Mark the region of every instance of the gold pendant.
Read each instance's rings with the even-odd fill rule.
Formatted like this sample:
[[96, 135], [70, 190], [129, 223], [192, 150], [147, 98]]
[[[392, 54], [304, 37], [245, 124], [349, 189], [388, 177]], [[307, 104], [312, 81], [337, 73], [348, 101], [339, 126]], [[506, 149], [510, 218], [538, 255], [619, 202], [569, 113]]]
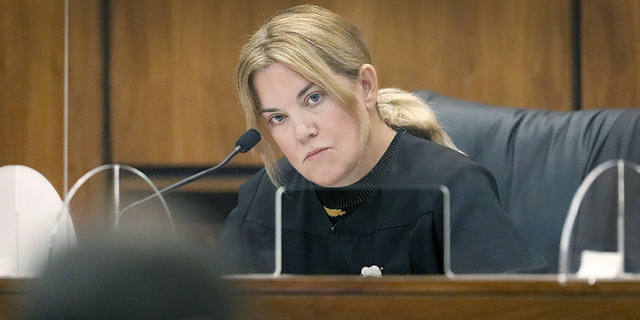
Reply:
[[335, 217], [343, 215], [347, 212], [346, 211], [339, 209], [332, 209], [324, 207], [325, 210], [327, 214], [331, 217]]

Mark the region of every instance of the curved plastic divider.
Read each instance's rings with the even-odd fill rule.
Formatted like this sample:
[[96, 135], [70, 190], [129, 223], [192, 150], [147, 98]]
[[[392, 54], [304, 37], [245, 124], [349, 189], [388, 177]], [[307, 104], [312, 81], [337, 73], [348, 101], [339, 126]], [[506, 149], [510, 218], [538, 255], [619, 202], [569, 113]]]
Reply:
[[223, 278], [234, 279], [239, 279], [254, 278], [258, 279], [265, 278], [277, 278], [281, 276], [282, 272], [282, 209], [283, 211], [282, 197], [286, 191], [286, 187], [279, 187], [275, 193], [274, 222], [274, 239], [275, 237], [274, 246], [274, 271], [271, 273], [256, 273], [234, 274], [224, 275]]
[[272, 275], [274, 277], [280, 277], [282, 270], [282, 196], [285, 191], [285, 187], [279, 187], [276, 192], [275, 213], [275, 269]]
[[624, 273], [624, 213], [625, 207], [624, 184], [624, 168], [627, 167], [633, 169], [640, 174], [640, 165], [621, 159], [612, 159], [601, 164], [590, 172], [578, 188], [572, 200], [569, 211], [564, 224], [561, 236], [559, 255], [558, 277], [558, 281], [562, 283], [566, 282], [570, 278], [569, 265], [569, 258], [571, 254], [570, 246], [571, 238], [580, 206], [589, 189], [600, 175], [607, 170], [617, 166], [618, 170], [618, 221], [617, 219], [618, 226], [617, 231], [618, 251], [623, 255], [621, 272]]
[[117, 230], [121, 213], [119, 209], [120, 203], [120, 170], [122, 169], [133, 173], [143, 179], [152, 189], [158, 197], [162, 204], [165, 210], [175, 237], [177, 233], [173, 218], [166, 202], [159, 190], [145, 174], [136, 168], [127, 165], [119, 164], [107, 164], [95, 168], [89, 171], [80, 178], [76, 182], [69, 191], [63, 202], [62, 208], [56, 218], [53, 230], [52, 231], [49, 256], [50, 258], [52, 256], [54, 244], [54, 238], [58, 231], [60, 221], [63, 216], [69, 216], [69, 205], [71, 200], [82, 185], [95, 175], [100, 172], [112, 169], [114, 170], [114, 206], [116, 211], [114, 224]]

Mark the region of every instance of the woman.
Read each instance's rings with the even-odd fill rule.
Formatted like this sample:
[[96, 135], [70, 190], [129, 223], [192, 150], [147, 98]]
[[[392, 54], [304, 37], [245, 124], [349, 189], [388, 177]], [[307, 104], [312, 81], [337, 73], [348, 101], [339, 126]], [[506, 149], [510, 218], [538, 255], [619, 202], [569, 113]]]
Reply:
[[543, 270], [546, 266], [544, 259], [527, 245], [501, 209], [495, 182], [488, 170], [473, 162], [456, 149], [426, 104], [414, 95], [397, 89], [379, 89], [376, 72], [362, 34], [354, 25], [336, 14], [316, 6], [301, 5], [282, 12], [268, 19], [243, 48], [237, 70], [237, 86], [249, 127], [256, 127], [265, 139], [257, 148], [266, 168], [240, 188], [239, 205], [230, 215], [221, 236], [220, 245], [234, 273], [273, 271], [273, 224], [274, 200], [277, 187], [284, 186], [289, 191], [283, 215], [283, 272], [302, 274], [359, 274], [364, 266], [381, 266], [384, 274], [443, 273], [443, 224], [442, 199], [433, 186], [445, 185], [451, 192], [452, 241], [451, 266], [461, 272], [530, 272]]

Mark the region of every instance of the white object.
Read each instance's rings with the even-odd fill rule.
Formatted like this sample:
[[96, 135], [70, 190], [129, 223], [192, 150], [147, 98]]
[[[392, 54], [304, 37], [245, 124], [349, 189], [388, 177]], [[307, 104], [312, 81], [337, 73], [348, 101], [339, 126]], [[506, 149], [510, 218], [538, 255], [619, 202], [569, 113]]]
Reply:
[[[31, 168], [19, 165], [0, 166], [0, 277], [32, 277], [37, 275], [44, 266], [48, 260], [51, 249], [52, 231], [62, 207], [62, 200], [52, 185], [43, 175]], [[55, 239], [54, 252], [76, 243], [75, 231], [70, 217], [66, 215], [61, 217]]]
[[[571, 246], [574, 225], [583, 200], [592, 185], [603, 172], [612, 168], [617, 167], [617, 189], [618, 193], [617, 198], [618, 202], [617, 211], [617, 240], [618, 252], [607, 252], [583, 251], [581, 257], [581, 265], [577, 276], [580, 278], [590, 278], [591, 281], [597, 277], [604, 278], [614, 278], [620, 275], [624, 274], [625, 230], [625, 169], [630, 168], [640, 175], [640, 165], [623, 159], [612, 159], [602, 163], [595, 168], [587, 175], [578, 188], [572, 200], [562, 231], [560, 245], [558, 272], [559, 270], [559, 275], [558, 279], [561, 283], [567, 280], [570, 268]], [[596, 276], [596, 274], [602, 274], [602, 276]], [[604, 259], [601, 261], [596, 261], [599, 259]], [[606, 261], [607, 266], [603, 265]]]
[[581, 262], [580, 267], [577, 273], [577, 278], [586, 278], [609, 279], [616, 278], [622, 274], [623, 256], [620, 252], [603, 252], [587, 250], [584, 250], [581, 255]]
[[366, 266], [361, 269], [361, 275], [364, 277], [382, 277], [382, 268], [375, 265], [374, 265], [370, 267], [366, 267]]

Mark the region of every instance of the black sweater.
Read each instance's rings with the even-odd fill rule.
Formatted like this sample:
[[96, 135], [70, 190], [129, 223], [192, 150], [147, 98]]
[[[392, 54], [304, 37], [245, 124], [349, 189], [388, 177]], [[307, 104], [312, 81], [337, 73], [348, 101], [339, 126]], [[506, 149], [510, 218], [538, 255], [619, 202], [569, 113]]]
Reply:
[[[548, 267], [546, 261], [527, 244], [501, 207], [494, 178], [488, 170], [454, 150], [405, 133], [401, 135], [391, 158], [374, 192], [353, 212], [336, 224], [332, 223], [314, 191], [314, 184], [302, 177], [285, 159], [279, 162], [286, 177], [283, 207], [282, 272], [293, 274], [360, 274], [362, 267], [376, 265], [383, 268], [383, 274], [436, 274], [444, 272], [444, 236], [443, 195], [440, 186], [445, 186], [450, 196], [451, 228], [451, 270], [455, 273], [469, 273], [544, 272]], [[229, 215], [220, 237], [219, 248], [229, 273], [260, 273], [273, 271], [275, 193], [277, 189], [263, 170], [240, 187], [239, 204]]]

